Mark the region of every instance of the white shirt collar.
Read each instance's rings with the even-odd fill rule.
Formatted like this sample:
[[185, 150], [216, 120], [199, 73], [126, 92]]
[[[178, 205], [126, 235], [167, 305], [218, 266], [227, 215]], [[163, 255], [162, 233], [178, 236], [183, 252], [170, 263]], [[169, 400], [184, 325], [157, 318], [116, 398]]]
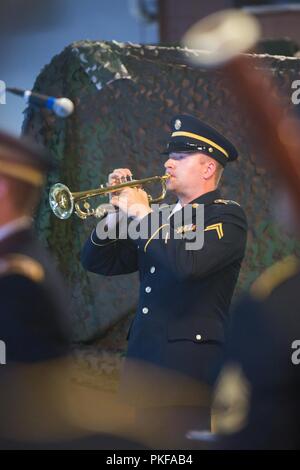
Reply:
[[32, 218], [28, 216], [22, 216], [2, 226], [0, 226], [0, 242], [2, 241], [9, 236], [24, 229], [30, 228], [32, 224]]
[[168, 218], [169, 218], [176, 212], [182, 209], [182, 206], [179, 200], [176, 205], [174, 207], [171, 213]]

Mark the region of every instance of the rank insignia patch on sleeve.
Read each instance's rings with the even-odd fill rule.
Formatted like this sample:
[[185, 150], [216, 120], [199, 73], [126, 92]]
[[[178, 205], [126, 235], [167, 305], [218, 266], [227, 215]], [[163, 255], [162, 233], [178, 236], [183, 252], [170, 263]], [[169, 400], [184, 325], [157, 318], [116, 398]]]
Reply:
[[208, 226], [203, 230], [205, 231], [216, 230], [218, 235], [218, 236], [219, 239], [223, 238], [224, 234], [223, 229], [223, 225], [222, 223], [219, 223], [215, 224]]

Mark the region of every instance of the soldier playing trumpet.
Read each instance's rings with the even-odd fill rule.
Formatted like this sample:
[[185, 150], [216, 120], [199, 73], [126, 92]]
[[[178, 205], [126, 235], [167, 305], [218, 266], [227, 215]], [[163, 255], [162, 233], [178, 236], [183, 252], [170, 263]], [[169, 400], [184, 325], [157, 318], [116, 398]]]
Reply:
[[[227, 163], [236, 160], [238, 155], [234, 146], [221, 134], [195, 117], [186, 115], [178, 115], [172, 120], [170, 141], [164, 153], [169, 157], [165, 163], [168, 190], [174, 192], [179, 201], [164, 223], [146, 237], [131, 237], [129, 230], [127, 240], [124, 236], [114, 239], [108, 236], [114, 226], [117, 217], [110, 213], [105, 220], [109, 230], [106, 239], [97, 235], [97, 229], [93, 230], [82, 251], [82, 265], [89, 271], [108, 276], [124, 274], [139, 271], [141, 279], [139, 305], [128, 335], [127, 363], [130, 359], [141, 361], [174, 371], [200, 381], [209, 386], [213, 383], [222, 355], [230, 303], [245, 252], [247, 225], [244, 212], [238, 203], [222, 199], [217, 186]], [[178, 434], [196, 424], [199, 430], [199, 421], [204, 429], [210, 429], [209, 402], [195, 413], [194, 406], [178, 404], [166, 406], [162, 416], [162, 409], [143, 404], [139, 410], [144, 417], [157, 415], [159, 420], [165, 420], [169, 433], [174, 420]], [[111, 198], [111, 203], [136, 222], [141, 229], [149, 226], [155, 211], [150, 207], [147, 195], [141, 188], [126, 188]], [[187, 250], [186, 237], [189, 232], [198, 232], [196, 212], [204, 206], [204, 243], [201, 249]], [[110, 176], [110, 183], [119, 182], [121, 178], [131, 176], [130, 169], [117, 169]], [[191, 217], [188, 224], [177, 223], [187, 206], [191, 207]], [[126, 365], [123, 378], [126, 382]], [[177, 428], [180, 419], [180, 432]]]

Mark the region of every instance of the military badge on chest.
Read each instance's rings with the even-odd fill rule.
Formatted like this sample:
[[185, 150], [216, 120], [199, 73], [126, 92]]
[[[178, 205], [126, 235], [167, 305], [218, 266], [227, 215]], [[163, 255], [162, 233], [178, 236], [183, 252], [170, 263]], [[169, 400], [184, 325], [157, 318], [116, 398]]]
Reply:
[[179, 235], [183, 235], [188, 232], [195, 232], [196, 228], [196, 225], [194, 224], [187, 224], [189, 225], [184, 225], [176, 228], [176, 233]]

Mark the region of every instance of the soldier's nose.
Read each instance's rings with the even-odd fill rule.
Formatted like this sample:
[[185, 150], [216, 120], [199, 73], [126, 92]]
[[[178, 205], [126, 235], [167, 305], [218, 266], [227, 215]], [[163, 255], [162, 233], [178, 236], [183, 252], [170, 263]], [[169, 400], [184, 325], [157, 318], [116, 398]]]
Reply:
[[165, 162], [165, 164], [164, 165], [166, 169], [169, 168], [174, 168], [175, 164], [174, 160], [170, 158]]

